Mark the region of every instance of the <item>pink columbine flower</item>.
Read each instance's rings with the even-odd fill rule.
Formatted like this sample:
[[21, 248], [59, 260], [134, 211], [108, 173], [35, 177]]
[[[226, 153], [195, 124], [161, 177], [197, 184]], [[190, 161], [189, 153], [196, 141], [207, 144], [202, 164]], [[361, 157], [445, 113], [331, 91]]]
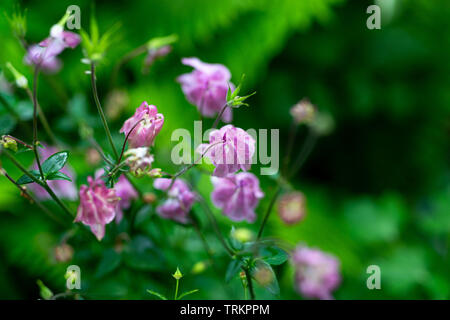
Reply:
[[164, 116], [157, 111], [157, 107], [153, 105], [149, 105], [145, 100], [136, 110], [133, 116], [126, 120], [120, 131], [126, 135], [131, 131], [136, 124], [138, 124], [131, 133], [128, 140], [130, 148], [135, 148], [153, 146], [156, 135], [160, 132], [164, 122]]
[[[70, 177], [73, 181], [61, 180], [48, 180], [47, 182], [49, 186], [56, 195], [60, 198], [71, 200], [77, 200], [77, 189], [75, 183], [76, 175], [73, 169], [67, 164], [60, 170], [60, 171]], [[45, 189], [36, 183], [29, 184], [29, 189], [33, 192], [36, 197], [41, 200], [48, 200], [52, 198]], [[59, 151], [56, 147], [48, 146], [42, 149], [40, 147], [38, 150], [40, 157], [41, 163], [55, 153]], [[32, 166], [32, 170], [38, 170], [37, 162], [34, 162]]]
[[137, 192], [125, 176], [121, 175], [118, 180], [114, 187], [116, 194], [120, 199], [120, 200], [117, 206], [116, 217], [116, 222], [120, 222], [123, 217], [123, 210], [130, 208], [132, 199], [138, 199], [138, 194]]
[[36, 45], [31, 45], [28, 49], [25, 58], [25, 63], [32, 65], [38, 66], [43, 70], [47, 72], [55, 72], [59, 70], [61, 66], [61, 62], [57, 57], [63, 50], [69, 47], [73, 49], [79, 44], [81, 40], [80, 36], [75, 33], [67, 31], [60, 25], [54, 25], [50, 31], [50, 36]]
[[[206, 117], [213, 117], [220, 112], [225, 105], [228, 87], [234, 90], [234, 85], [229, 82], [231, 75], [230, 71], [223, 65], [219, 64], [213, 64], [205, 63], [197, 58], [183, 58], [181, 63], [195, 68], [191, 73], [183, 74], [176, 79], [181, 85], [182, 90], [189, 102], [197, 107], [201, 114]], [[222, 117], [225, 122], [231, 122], [232, 118], [232, 113], [231, 108], [227, 108]]]
[[249, 222], [254, 222], [256, 218], [255, 209], [257, 206], [259, 201], [264, 195], [259, 186], [259, 181], [257, 177], [251, 173], [247, 172], [241, 172], [234, 175], [230, 175], [224, 178], [215, 177], [211, 177], [211, 180], [214, 186], [214, 189], [211, 195], [212, 201], [215, 206], [222, 209], [222, 213], [234, 221], [239, 221], [246, 220]]
[[249, 170], [251, 166], [251, 162], [255, 149], [255, 139], [241, 128], [237, 128], [232, 125], [227, 125], [218, 130], [212, 130], [209, 136], [209, 144], [202, 144], [197, 148], [197, 152], [204, 156], [209, 158], [216, 168], [213, 173], [213, 176], [224, 177], [241, 169], [245, 171]]
[[295, 250], [292, 258], [296, 271], [295, 276], [296, 284], [296, 288], [299, 293], [305, 297], [310, 298], [315, 298], [325, 300], [333, 299], [331, 294], [333, 290], [337, 288], [341, 281], [340, 270], [340, 264], [337, 258], [329, 254], [323, 252], [317, 249], [313, 249], [300, 245]]
[[[189, 219], [188, 215], [195, 200], [195, 193], [191, 191], [188, 185], [182, 180], [176, 179], [171, 188], [167, 193], [168, 199], [156, 208], [157, 213], [162, 217], [167, 219], [171, 219], [181, 223], [187, 223]], [[154, 182], [154, 188], [160, 190], [167, 191], [173, 179], [163, 178], [157, 178]]]
[[306, 212], [305, 205], [306, 199], [302, 192], [297, 191], [291, 192], [286, 194], [282, 196], [278, 203], [278, 212], [281, 219], [287, 224], [294, 224], [304, 219]]
[[99, 178], [88, 177], [88, 186], [84, 185], [80, 186], [80, 203], [75, 220], [75, 222], [81, 222], [86, 225], [90, 226], [91, 230], [99, 241], [104, 237], [105, 231], [105, 225], [111, 222], [116, 215], [118, 204], [120, 199], [117, 195], [115, 189], [110, 189], [106, 187], [104, 182]]
[[146, 147], [136, 148], [128, 149], [124, 154], [126, 158], [126, 161], [130, 168], [130, 172], [137, 176], [141, 176], [143, 174], [150, 172], [152, 164], [154, 160], [154, 156], [150, 152], [150, 148]]

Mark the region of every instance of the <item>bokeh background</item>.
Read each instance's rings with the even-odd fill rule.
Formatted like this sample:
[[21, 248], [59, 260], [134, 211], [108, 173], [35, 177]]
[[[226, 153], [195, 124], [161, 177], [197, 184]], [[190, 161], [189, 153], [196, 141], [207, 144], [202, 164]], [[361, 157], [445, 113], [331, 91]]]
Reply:
[[[235, 84], [245, 72], [244, 92], [257, 91], [247, 107], [234, 112], [234, 123], [243, 128], [280, 128], [281, 152], [285, 148], [290, 122], [289, 108], [305, 96], [321, 109], [331, 113], [335, 121], [334, 131], [319, 141], [306, 164], [291, 183], [307, 196], [307, 215], [304, 222], [287, 227], [274, 212], [264, 233], [293, 245], [302, 242], [336, 255], [341, 262], [343, 282], [335, 294], [336, 299], [450, 299], [449, 246], [450, 232], [450, 89], [450, 4], [447, 0], [377, 1], [382, 9], [382, 30], [368, 30], [366, 9], [373, 1], [304, 0], [96, 1], [94, 6], [88, 1], [20, 1], [21, 8], [27, 8], [27, 40], [32, 43], [42, 40], [71, 3], [80, 5], [82, 27], [88, 29], [90, 15], [94, 10], [101, 33], [120, 21], [117, 40], [97, 69], [99, 90], [117, 145], [124, 139], [118, 130], [144, 99], [155, 105], [165, 116], [165, 123], [155, 147], [156, 165], [174, 173], [178, 168], [170, 163], [171, 133], [176, 128], [193, 129], [193, 121], [198, 118], [196, 109], [186, 101], [174, 78], [191, 69], [180, 64], [181, 57], [196, 56], [207, 62], [223, 63], [231, 70]], [[207, 260], [194, 231], [152, 216], [153, 206], [138, 208], [138, 235], [124, 245], [123, 253], [117, 254], [120, 226], [108, 226], [106, 238], [101, 243], [75, 235], [69, 242], [75, 249], [73, 260], [67, 263], [57, 263], [52, 252], [66, 232], [25, 201], [4, 177], [0, 177], [0, 298], [39, 298], [36, 280], [40, 279], [55, 292], [65, 291], [64, 273], [68, 264], [79, 264], [82, 270], [83, 294], [85, 298], [154, 299], [144, 291], [150, 289], [166, 294], [172, 293], [174, 282], [170, 275], [178, 265], [184, 274], [182, 289], [200, 289], [193, 299], [243, 299], [242, 288], [237, 278], [227, 285], [223, 281], [227, 259], [213, 235], [207, 234], [208, 240], [219, 255], [219, 273], [209, 268], [199, 274], [191, 271], [196, 262]], [[72, 148], [69, 163], [77, 172], [77, 185], [83, 184], [96, 168], [86, 160], [87, 141], [80, 139], [79, 127], [83, 122], [94, 128], [97, 141], [107, 149], [108, 145], [95, 109], [85, 65], [81, 64], [82, 53], [80, 47], [62, 53], [63, 69], [55, 75], [40, 75], [39, 100], [55, 132]], [[147, 74], [142, 72], [143, 54], [124, 65], [114, 88], [110, 85], [113, 66], [126, 53], [152, 38], [171, 34], [179, 35], [171, 54], [155, 63]], [[2, 0], [0, 7], [0, 68], [9, 61], [31, 81], [31, 69], [23, 64], [24, 51], [12, 34], [4, 14], [13, 12], [15, 0]], [[281, 297], [274, 297], [257, 286], [257, 298], [300, 299], [293, 286], [293, 268], [288, 262], [276, 269], [281, 289]], [[30, 124], [31, 105], [22, 91], [3, 88], [1, 94], [17, 109], [26, 123]], [[31, 140], [29, 132], [0, 105], [0, 132]], [[266, 196], [257, 209], [259, 218], [255, 224], [233, 224], [256, 231], [274, 188], [273, 179], [260, 177]], [[381, 290], [368, 290], [366, 268], [373, 263], [381, 267]], [[208, 177], [192, 169], [188, 177], [207, 198], [211, 189]], [[15, 179], [21, 174], [2, 156], [2, 164]], [[151, 180], [145, 178], [137, 181], [142, 189], [152, 191]], [[225, 234], [233, 225], [216, 212]], [[301, 129], [295, 144], [296, 151], [301, 147], [307, 130]], [[33, 161], [30, 154], [22, 154], [19, 159], [27, 166]], [[117, 97], [122, 98], [126, 106], [119, 109]], [[45, 133], [40, 131], [41, 140], [45, 141]], [[68, 204], [76, 210], [77, 202]], [[109, 95], [115, 90], [116, 100]], [[58, 208], [47, 203], [56, 213]], [[256, 165], [252, 172], [260, 173]]]

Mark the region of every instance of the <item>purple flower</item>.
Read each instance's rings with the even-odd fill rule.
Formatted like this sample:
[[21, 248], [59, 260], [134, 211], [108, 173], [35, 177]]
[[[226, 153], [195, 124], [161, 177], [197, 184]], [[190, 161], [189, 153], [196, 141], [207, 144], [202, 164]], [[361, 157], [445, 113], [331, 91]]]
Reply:
[[[73, 182], [76, 178], [76, 174], [72, 168], [66, 164], [60, 171], [70, 177], [73, 181], [61, 180], [47, 180], [48, 185], [52, 190], [58, 197], [63, 198], [70, 200], [77, 200], [77, 189], [75, 183]], [[29, 184], [29, 189], [33, 192], [38, 199], [43, 200], [48, 200], [52, 198], [45, 189], [36, 183]], [[59, 151], [57, 148], [49, 146], [42, 149], [38, 149], [39, 154], [41, 163], [55, 153]], [[37, 162], [34, 162], [32, 166], [32, 170], [38, 170]]]
[[[179, 179], [176, 179], [171, 188], [167, 193], [168, 197], [169, 198], [156, 208], [157, 213], [162, 217], [168, 219], [172, 219], [178, 222], [183, 223], [188, 223], [188, 215], [191, 208], [195, 200], [195, 193], [191, 191], [187, 184], [183, 181]], [[170, 186], [172, 179], [164, 178], [159, 178], [154, 180], [154, 188], [160, 190], [166, 191]]]
[[55, 72], [59, 70], [61, 66], [61, 62], [57, 57], [65, 48], [75, 48], [80, 42], [80, 36], [72, 32], [64, 31], [63, 27], [59, 25], [54, 25], [51, 29], [50, 36], [39, 43], [39, 44], [30, 46], [25, 57], [25, 63], [32, 65], [38, 66], [46, 72]]
[[212, 201], [215, 206], [222, 209], [224, 214], [234, 221], [239, 221], [246, 220], [249, 222], [254, 222], [256, 218], [255, 209], [257, 206], [259, 201], [264, 195], [259, 186], [259, 181], [256, 176], [251, 173], [245, 172], [241, 172], [234, 175], [230, 175], [224, 178], [211, 177], [211, 180], [214, 186], [214, 189], [211, 195]]
[[123, 215], [123, 211], [129, 208], [131, 204], [131, 200], [138, 198], [138, 193], [124, 175], [121, 175], [118, 180], [114, 187], [116, 194], [120, 199], [117, 206], [116, 217], [116, 222], [121, 222]]
[[144, 62], [145, 68], [148, 69], [154, 62], [154, 61], [167, 55], [172, 51], [172, 47], [170, 45], [166, 45], [155, 49], [153, 48], [148, 50], [147, 55]]
[[315, 298], [324, 300], [333, 299], [331, 292], [338, 287], [341, 281], [340, 270], [340, 262], [333, 256], [317, 249], [313, 249], [300, 245], [294, 251], [292, 259], [296, 269], [295, 277], [297, 290], [302, 295], [308, 298]]
[[145, 100], [136, 110], [134, 115], [127, 120], [119, 131], [127, 135], [136, 124], [136, 126], [129, 136], [129, 146], [132, 148], [136, 148], [148, 146], [153, 146], [156, 135], [160, 132], [164, 122], [164, 118], [162, 114], [158, 113], [156, 106], [149, 105]]
[[232, 125], [227, 125], [218, 130], [214, 130], [210, 132], [209, 139], [209, 144], [202, 144], [197, 148], [197, 152], [209, 158], [216, 167], [213, 173], [213, 176], [224, 177], [241, 169], [245, 171], [249, 170], [251, 166], [251, 160], [255, 150], [255, 142], [254, 138], [241, 128], [237, 128]]
[[75, 222], [81, 222], [86, 225], [90, 226], [91, 230], [99, 241], [104, 237], [105, 229], [105, 225], [111, 222], [114, 218], [116, 214], [119, 201], [120, 200], [116, 193], [115, 189], [110, 189], [106, 187], [103, 181], [99, 178], [93, 179], [92, 177], [88, 177], [88, 186], [84, 185], [80, 186], [80, 203], [75, 220]]
[[[229, 82], [231, 75], [230, 71], [223, 65], [219, 64], [211, 64], [205, 63], [197, 58], [183, 58], [181, 63], [195, 68], [191, 73], [183, 74], [176, 79], [181, 85], [182, 90], [189, 102], [197, 107], [201, 114], [206, 117], [213, 117], [220, 112], [225, 105], [228, 87], [234, 90], [234, 85]], [[222, 117], [225, 122], [231, 122], [232, 116], [231, 108], [227, 108]]]

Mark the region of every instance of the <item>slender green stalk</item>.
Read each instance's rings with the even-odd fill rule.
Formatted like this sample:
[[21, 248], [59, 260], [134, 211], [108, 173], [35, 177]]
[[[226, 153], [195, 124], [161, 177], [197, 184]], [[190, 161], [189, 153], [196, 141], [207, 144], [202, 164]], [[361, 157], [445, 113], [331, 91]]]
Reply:
[[264, 229], [273, 207], [282, 189], [280, 185], [278, 184], [275, 191], [273, 196], [272, 197], [269, 205], [264, 215], [264, 217], [261, 225], [257, 235], [257, 239], [258, 241], [261, 237]]
[[36, 204], [39, 208], [42, 211], [52, 219], [64, 226], [66, 226], [66, 222], [65, 224], [60, 218], [56, 216], [47, 208], [41, 203], [34, 198], [26, 189], [26, 188], [16, 183], [16, 181], [10, 177], [4, 169], [0, 169], [0, 173], [4, 175], [9, 181], [17, 187], [26, 198], [30, 199], [32, 203]]
[[38, 144], [37, 135], [37, 83], [39, 71], [39, 68], [36, 66], [34, 71], [33, 84], [32, 100], [33, 104], [33, 142], [32, 147], [33, 145], [33, 150], [38, 167], [42, 180], [43, 181], [45, 181], [44, 173], [43, 172], [40, 161], [39, 156], [37, 149], [37, 142]]
[[255, 296], [253, 284], [251, 276], [248, 268], [243, 268], [244, 271], [246, 276], [247, 280], [248, 289], [250, 294], [250, 298], [251, 300], [255, 300]]
[[228, 107], [228, 104], [225, 104], [223, 108], [222, 108], [214, 122], [213, 126], [212, 127], [213, 129], [217, 128], [217, 126], [223, 114]]
[[179, 283], [179, 279], [176, 279], [176, 285], [174, 297], [174, 300], [177, 300], [178, 295]]
[[294, 176], [301, 168], [306, 161], [308, 157], [313, 149], [318, 137], [316, 132], [311, 129], [310, 130], [307, 137], [303, 147], [301, 151], [294, 162], [292, 166], [291, 172], [287, 175], [287, 180], [288, 180]]
[[13, 164], [34, 182], [38, 184], [44, 188], [50, 195], [55, 202], [69, 215], [72, 220], [75, 215], [68, 208], [56, 195], [51, 189], [45, 181], [41, 181], [31, 174], [15, 159], [15, 157], [10, 154], [8, 150], [4, 150], [4, 154], [10, 159]]
[[95, 70], [95, 64], [91, 62], [91, 84], [94, 98], [96, 106], [103, 124], [103, 126], [116, 159], [116, 160], [119, 159], [119, 156], [113, 141], [107, 122], [106, 117], [101, 106], [99, 99], [96, 85]]

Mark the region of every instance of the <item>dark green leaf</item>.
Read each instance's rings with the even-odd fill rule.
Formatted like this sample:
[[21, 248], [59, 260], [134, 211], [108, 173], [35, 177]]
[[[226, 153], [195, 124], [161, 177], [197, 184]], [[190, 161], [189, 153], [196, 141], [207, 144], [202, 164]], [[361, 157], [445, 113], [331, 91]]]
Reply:
[[48, 180], [63, 180], [72, 181], [70, 177], [63, 173], [58, 171], [50, 174], [45, 178]]
[[269, 246], [271, 247], [266, 247], [261, 250], [261, 255], [263, 260], [272, 265], [279, 265], [283, 263], [287, 260], [289, 256], [287, 252], [280, 248], [276, 246]]
[[[24, 174], [17, 180], [17, 184], [21, 185], [26, 184], [32, 183], [34, 182], [29, 176]], [[41, 178], [40, 174], [38, 170], [31, 170], [28, 172], [36, 178], [40, 180], [41, 180]]]
[[98, 278], [102, 277], [116, 269], [120, 264], [122, 259], [121, 255], [117, 253], [113, 248], [106, 250], [103, 254], [102, 260], [100, 262], [97, 268], [97, 270], [95, 276]]
[[147, 292], [158, 297], [162, 300], [167, 300], [167, 298], [163, 295], [148, 289], [147, 288]]
[[225, 280], [227, 283], [238, 273], [241, 268], [242, 264], [242, 261], [240, 260], [234, 259], [236, 260], [232, 260], [228, 266], [225, 276]]
[[63, 151], [55, 153], [48, 158], [42, 163], [42, 169], [45, 175], [47, 176], [58, 171], [63, 168], [68, 158], [68, 152], [66, 151]]

